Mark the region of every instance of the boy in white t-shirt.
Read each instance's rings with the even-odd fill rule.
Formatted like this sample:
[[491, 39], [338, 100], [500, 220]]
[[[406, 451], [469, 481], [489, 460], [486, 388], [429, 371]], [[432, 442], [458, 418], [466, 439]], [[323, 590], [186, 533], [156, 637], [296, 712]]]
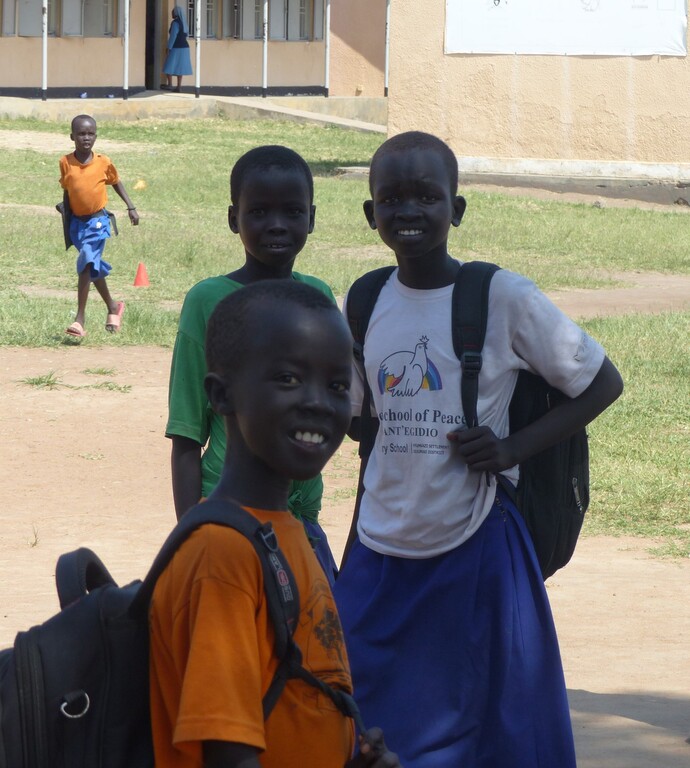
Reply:
[[[523, 520], [492, 474], [500, 472], [517, 482], [519, 463], [588, 424], [621, 394], [623, 380], [600, 346], [557, 308], [528, 279], [502, 269], [492, 278], [478, 405], [479, 427], [465, 429], [460, 398], [460, 364], [452, 347], [451, 298], [459, 263], [446, 251], [449, 228], [460, 224], [467, 203], [457, 194], [458, 166], [449, 146], [429, 134], [413, 132], [392, 137], [373, 155], [370, 173], [371, 198], [363, 206], [369, 224], [395, 253], [398, 267], [381, 290], [364, 339], [365, 370], [357, 370], [352, 394], [353, 436], [357, 435], [363, 392], [362, 377], [366, 374], [379, 427], [363, 480], [364, 490], [335, 592], [350, 654], [356, 695], [366, 719], [380, 723], [407, 768], [528, 766], [532, 768], [574, 768], [575, 756], [566, 692], [555, 629], [536, 556]], [[508, 408], [518, 374], [522, 368], [538, 373], [573, 399], [517, 433], [508, 434]]]

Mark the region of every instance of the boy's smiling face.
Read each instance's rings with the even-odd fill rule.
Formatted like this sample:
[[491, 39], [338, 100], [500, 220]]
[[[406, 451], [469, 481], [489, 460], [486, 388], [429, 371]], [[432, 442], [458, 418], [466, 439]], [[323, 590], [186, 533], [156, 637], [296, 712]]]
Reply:
[[248, 172], [243, 182], [238, 205], [231, 205], [229, 209], [229, 224], [232, 231], [240, 236], [248, 258], [252, 258], [264, 267], [277, 270], [291, 267], [297, 255], [305, 245], [308, 235], [313, 231], [315, 208], [311, 201], [308, 183], [303, 174], [298, 169], [274, 167], [269, 169], [259, 168]]
[[364, 203], [365, 214], [372, 228], [377, 229], [382, 240], [400, 258], [417, 258], [432, 254], [446, 255], [448, 233], [451, 225], [458, 226], [464, 213], [465, 201], [451, 190], [450, 174], [440, 154], [432, 149], [419, 149], [393, 152], [383, 156], [377, 161], [372, 187], [372, 199]]
[[340, 444], [350, 423], [351, 412], [349, 391], [351, 379], [352, 339], [342, 316], [337, 310], [310, 309], [283, 300], [271, 301], [265, 300], [252, 305], [249, 320], [253, 331], [249, 354], [223, 376], [228, 400], [226, 407], [218, 409], [231, 417], [228, 428], [237, 430], [237, 436], [229, 435], [229, 442], [235, 450], [234, 460], [243, 462], [243, 469], [248, 473], [254, 471], [259, 479], [262, 472], [290, 479], [308, 479], [317, 475]]

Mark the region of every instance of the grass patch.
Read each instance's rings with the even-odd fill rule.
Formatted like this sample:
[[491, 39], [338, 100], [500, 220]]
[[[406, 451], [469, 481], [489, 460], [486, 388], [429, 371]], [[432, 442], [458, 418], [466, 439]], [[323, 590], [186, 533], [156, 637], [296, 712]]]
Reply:
[[97, 368], [88, 368], [83, 370], [82, 372], [87, 375], [110, 376], [115, 376], [117, 371], [113, 368], [109, 368], [99, 367]]
[[49, 373], [33, 377], [27, 377], [22, 379], [22, 383], [35, 388], [53, 390], [61, 386], [61, 381], [54, 371], [49, 372]]
[[131, 385], [121, 385], [111, 381], [104, 381], [99, 383], [80, 387], [77, 389], [92, 389], [112, 391], [124, 393], [129, 393], [131, 390]]
[[[363, 217], [362, 202], [369, 196], [366, 178], [344, 178], [335, 172], [339, 166], [366, 166], [382, 136], [335, 127], [268, 121], [232, 121], [221, 117], [201, 120], [144, 120], [132, 122], [101, 121], [99, 137], [122, 142], [120, 150], [110, 152], [141, 215], [140, 227], [130, 227], [118, 196], [110, 194], [110, 205], [119, 217], [120, 235], [108, 243], [105, 256], [115, 267], [109, 282], [113, 295], [128, 302], [122, 333], [106, 338], [100, 331], [106, 313], [95, 293], [87, 305], [87, 344], [173, 344], [179, 308], [187, 290], [202, 278], [231, 271], [242, 264], [244, 256], [239, 238], [227, 228], [230, 168], [242, 152], [261, 143], [281, 143], [295, 148], [308, 160], [315, 174], [316, 226], [296, 264], [297, 270], [322, 277], [340, 297], [360, 273], [393, 260]], [[450, 250], [460, 258], [485, 258], [532, 277], [542, 289], [605, 286], [615, 281], [614, 273], [628, 270], [689, 273], [690, 227], [684, 214], [552, 202], [473, 191], [467, 192], [468, 208], [461, 227], [451, 231]], [[0, 248], [1, 289], [0, 293], [0, 345], [55, 346], [64, 343], [63, 332], [76, 307], [75, 251], [64, 252], [59, 216], [53, 208], [61, 197], [57, 162], [61, 153], [11, 149], [0, 154]], [[0, 120], [0, 128], [63, 134], [65, 152], [72, 150], [67, 124], [35, 120]], [[146, 264], [151, 286], [139, 289], [132, 286], [139, 262]], [[41, 295], [41, 291], [58, 291], [64, 299]], [[138, 180], [146, 182], [145, 190], [133, 190]], [[28, 286], [33, 292], [29, 297], [18, 286]]]
[[625, 534], [652, 537], [658, 541], [659, 552], [690, 557], [690, 521], [688, 469], [690, 465], [690, 421], [688, 417], [687, 383], [690, 378], [690, 357], [687, 353], [687, 341], [690, 331], [690, 313], [667, 313], [653, 316], [628, 316], [591, 321], [584, 324], [588, 331], [602, 342], [624, 378], [625, 390], [621, 398], [590, 426], [592, 500], [585, 528], [587, 533]]
[[40, 389], [54, 390], [60, 387], [77, 390], [89, 389], [102, 390], [125, 393], [129, 393], [132, 389], [131, 385], [122, 385], [112, 381], [108, 380], [92, 384], [77, 386], [65, 383], [52, 371], [45, 374], [33, 377], [27, 377], [21, 380], [21, 383]]

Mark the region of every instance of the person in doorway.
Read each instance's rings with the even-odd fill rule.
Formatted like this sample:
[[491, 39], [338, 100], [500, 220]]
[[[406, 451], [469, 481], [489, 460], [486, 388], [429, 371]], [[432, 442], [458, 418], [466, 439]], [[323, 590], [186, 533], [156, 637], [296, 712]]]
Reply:
[[[179, 93], [181, 89], [182, 77], [186, 75], [192, 75], [192, 68], [188, 40], [189, 30], [184, 11], [181, 6], [175, 5], [172, 11], [172, 20], [169, 31], [169, 38], [167, 44], [167, 54], [162, 73], [166, 75], [167, 83], [161, 87], [165, 90], [172, 90]], [[172, 81], [173, 74], [177, 79], [177, 85], [173, 90]]]

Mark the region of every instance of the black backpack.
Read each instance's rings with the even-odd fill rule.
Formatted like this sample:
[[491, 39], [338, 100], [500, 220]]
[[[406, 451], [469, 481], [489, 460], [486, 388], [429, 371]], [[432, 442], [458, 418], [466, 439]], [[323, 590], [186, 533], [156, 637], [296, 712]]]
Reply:
[[[513, 500], [525, 520], [533, 541], [543, 578], [547, 578], [568, 563], [572, 556], [589, 502], [589, 461], [587, 432], [583, 428], [573, 435], [521, 463], [517, 489], [501, 474], [496, 479]], [[484, 340], [487, 322], [489, 289], [492, 278], [499, 266], [475, 260], [462, 265], [456, 278], [452, 299], [452, 335], [454, 351], [462, 365], [461, 400], [468, 427], [477, 425], [477, 402]], [[568, 396], [551, 386], [540, 376], [520, 371], [509, 409], [510, 433], [517, 432], [566, 400]], [[396, 267], [391, 266], [378, 269], [363, 275], [351, 286], [347, 299], [348, 320], [354, 340], [354, 354], [359, 362], [364, 363], [363, 346], [369, 320], [381, 289]], [[374, 443], [379, 421], [371, 416], [371, 393], [365, 377], [360, 430], [360, 453], [361, 462], [357, 504], [361, 501], [365, 465]]]
[[276, 633], [276, 655], [281, 661], [263, 701], [264, 717], [268, 717], [289, 678], [300, 677], [330, 697], [341, 712], [354, 718], [363, 730], [355, 702], [350, 696], [323, 683], [301, 665], [301, 653], [292, 636], [299, 617], [299, 596], [295, 581], [270, 524], [262, 524], [242, 508], [229, 502], [209, 500], [188, 511], [169, 536], [144, 580], [118, 587], [99, 558], [91, 551], [83, 548], [59, 557], [55, 574], [61, 611], [45, 623], [18, 634], [12, 649], [0, 651], [0, 768], [154, 768], [149, 706], [148, 609], [156, 580], [183, 541], [199, 526], [212, 523], [233, 527], [247, 537], [255, 547], [262, 564], [268, 608]]

